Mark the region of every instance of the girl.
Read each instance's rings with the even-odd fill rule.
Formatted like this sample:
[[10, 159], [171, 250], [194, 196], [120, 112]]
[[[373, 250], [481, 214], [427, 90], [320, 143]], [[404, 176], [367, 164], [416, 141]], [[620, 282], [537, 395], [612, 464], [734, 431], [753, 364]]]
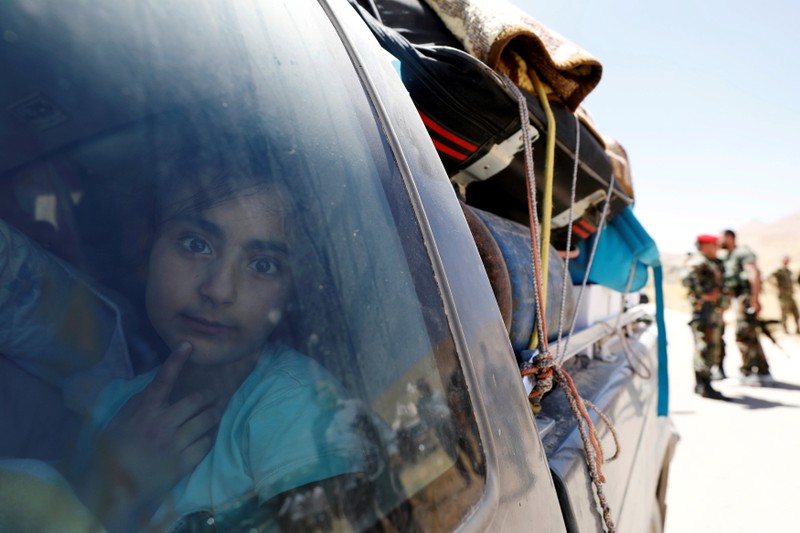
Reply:
[[254, 149], [251, 141], [215, 139], [213, 143], [183, 149], [162, 168], [155, 182], [156, 195], [153, 239], [147, 260], [145, 298], [146, 312], [152, 327], [171, 354], [158, 368], [129, 380], [114, 380], [101, 394], [93, 413], [93, 426], [84, 436], [81, 458], [70, 470], [76, 492], [110, 529], [139, 529], [145, 524], [167, 527], [188, 516], [218, 516], [244, 502], [261, 506], [290, 489], [347, 474], [357, 476], [366, 471], [370, 445], [345, 421], [336, 423], [335, 402], [326, 403], [314, 392], [325, 383], [341, 394], [341, 387], [323, 367], [275, 339], [292, 294], [293, 218], [292, 198], [287, 186], [274, 178], [278, 170], [266, 145]]

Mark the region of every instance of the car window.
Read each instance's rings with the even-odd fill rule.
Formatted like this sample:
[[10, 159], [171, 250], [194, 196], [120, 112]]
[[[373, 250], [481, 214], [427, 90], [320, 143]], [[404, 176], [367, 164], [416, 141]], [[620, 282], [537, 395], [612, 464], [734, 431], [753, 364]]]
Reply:
[[485, 464], [465, 382], [430, 259], [401, 176], [357, 74], [333, 26], [316, 1], [279, 2], [115, 2], [113, 6], [79, 7], [60, 2], [5, 2], [0, 11], [5, 27], [0, 51], [3, 73], [0, 133], [0, 367], [4, 405], [11, 406], [0, 431], [0, 468], [65, 490], [109, 529], [196, 528], [198, 524], [226, 529], [344, 530], [450, 528], [458, 524], [483, 493]]

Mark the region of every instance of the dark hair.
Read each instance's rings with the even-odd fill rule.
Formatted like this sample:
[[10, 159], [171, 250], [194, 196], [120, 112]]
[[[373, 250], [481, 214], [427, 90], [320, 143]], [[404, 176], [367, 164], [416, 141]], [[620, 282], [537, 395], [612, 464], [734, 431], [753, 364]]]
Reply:
[[725, 229], [724, 231], [723, 229], [723, 234], [730, 237], [734, 239], [736, 239], [736, 233], [731, 229]]
[[223, 135], [215, 138], [213, 143], [204, 143], [192, 138], [171, 154], [167, 154], [158, 162], [154, 178], [151, 217], [151, 229], [153, 233], [168, 219], [187, 211], [203, 211], [229, 199], [267, 186], [285, 182], [284, 178], [287, 172], [285, 159], [273, 153], [273, 147], [260, 137], [246, 138], [230, 135]]

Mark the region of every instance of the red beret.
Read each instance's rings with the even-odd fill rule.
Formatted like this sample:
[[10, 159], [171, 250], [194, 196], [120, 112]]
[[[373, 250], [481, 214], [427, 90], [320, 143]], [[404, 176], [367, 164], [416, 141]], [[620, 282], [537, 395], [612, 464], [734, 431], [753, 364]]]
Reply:
[[706, 234], [702, 234], [697, 236], [696, 242], [699, 243], [715, 243], [718, 241], [718, 237], [716, 235]]

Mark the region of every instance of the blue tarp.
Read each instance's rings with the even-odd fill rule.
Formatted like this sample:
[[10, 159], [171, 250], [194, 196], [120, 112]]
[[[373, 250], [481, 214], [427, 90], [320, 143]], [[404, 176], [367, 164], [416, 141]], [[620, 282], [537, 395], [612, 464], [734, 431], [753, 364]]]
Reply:
[[668, 409], [667, 337], [664, 316], [663, 293], [663, 275], [660, 257], [656, 244], [633, 214], [632, 208], [628, 207], [612, 219], [601, 232], [581, 242], [578, 246], [581, 254], [569, 262], [569, 269], [574, 283], [582, 283], [585, 275], [594, 241], [599, 239], [587, 282], [605, 286], [621, 292], [626, 290], [632, 269], [636, 260], [635, 269], [629, 291], [638, 291], [647, 283], [649, 267], [653, 270], [656, 304], [656, 321], [658, 329], [658, 382], [659, 386], [658, 409], [659, 416], [667, 416]]

